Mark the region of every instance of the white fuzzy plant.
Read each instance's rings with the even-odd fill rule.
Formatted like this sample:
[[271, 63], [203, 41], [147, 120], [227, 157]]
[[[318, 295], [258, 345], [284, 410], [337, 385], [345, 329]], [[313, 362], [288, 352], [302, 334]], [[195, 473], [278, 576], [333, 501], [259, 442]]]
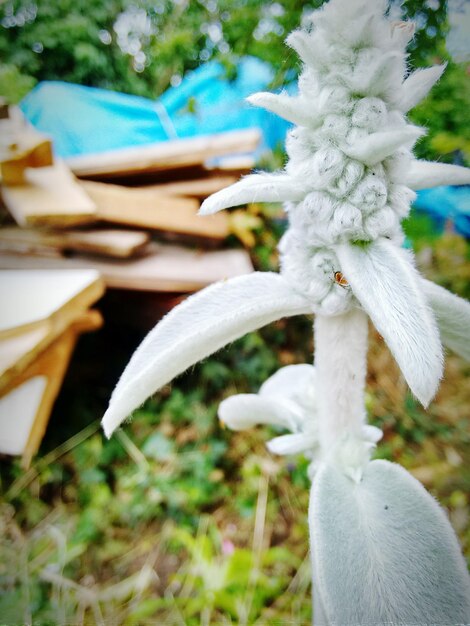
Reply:
[[413, 23], [387, 20], [385, 0], [332, 0], [310, 16], [306, 25], [289, 36], [287, 42], [299, 55], [303, 64], [297, 97], [260, 93], [248, 99], [295, 124], [287, 139], [288, 164], [277, 174], [254, 174], [206, 199], [200, 211], [204, 215], [247, 202], [284, 202], [290, 225], [280, 244], [281, 273], [255, 273], [215, 284], [192, 296], [170, 312], [145, 339], [131, 359], [114, 392], [102, 424], [108, 437], [145, 399], [189, 367], [248, 332], [286, 316], [315, 313], [315, 366], [301, 365], [284, 368], [262, 386], [260, 393], [239, 395], [222, 402], [219, 416], [231, 428], [241, 429], [259, 422], [284, 426], [293, 433], [275, 438], [268, 446], [274, 453], [305, 453], [311, 460], [312, 489], [309, 515], [313, 577], [315, 625], [429, 624], [452, 625], [470, 623], [470, 579], [455, 535], [442, 509], [413, 477], [396, 464], [370, 458], [381, 433], [367, 424], [364, 403], [368, 316], [385, 339], [414, 395], [426, 406], [436, 393], [443, 370], [442, 343], [469, 360], [470, 304], [418, 275], [411, 252], [404, 250], [400, 221], [407, 216], [415, 190], [445, 184], [470, 184], [470, 170], [457, 166], [416, 160], [410, 151], [424, 130], [408, 123], [405, 114], [423, 98], [443, 72], [443, 65], [406, 74], [406, 47], [414, 32]]

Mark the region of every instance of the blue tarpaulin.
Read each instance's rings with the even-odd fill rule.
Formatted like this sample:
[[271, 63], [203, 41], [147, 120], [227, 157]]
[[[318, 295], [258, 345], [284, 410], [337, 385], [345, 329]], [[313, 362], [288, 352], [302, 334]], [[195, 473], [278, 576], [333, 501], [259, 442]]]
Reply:
[[273, 71], [269, 65], [253, 57], [245, 57], [238, 64], [236, 77], [232, 82], [227, 78], [225, 68], [218, 62], [210, 62], [189, 73], [177, 87], [170, 88], [157, 100], [57, 81], [40, 82], [21, 102], [20, 108], [33, 125], [53, 138], [55, 154], [65, 157], [100, 152], [177, 138], [184, 138], [233, 130], [257, 127], [263, 130], [264, 148], [272, 148], [279, 143], [283, 143], [289, 124], [269, 112], [251, 106], [244, 100], [249, 94], [266, 89], [273, 77]]
[[424, 211], [433, 217], [437, 228], [441, 230], [447, 221], [452, 220], [456, 231], [470, 238], [470, 186], [443, 186], [430, 189], [422, 190], [418, 192], [418, 196], [414, 204], [415, 208], [419, 210]]

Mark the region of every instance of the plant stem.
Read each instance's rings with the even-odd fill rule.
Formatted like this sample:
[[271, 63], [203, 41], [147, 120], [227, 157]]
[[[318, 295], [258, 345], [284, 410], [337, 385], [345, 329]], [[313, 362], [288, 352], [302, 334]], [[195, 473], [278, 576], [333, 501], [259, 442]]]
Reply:
[[366, 315], [360, 308], [354, 308], [344, 314], [333, 316], [316, 315], [314, 328], [315, 338], [315, 359], [317, 383], [317, 393], [319, 428], [319, 438], [322, 451], [328, 451], [340, 439], [347, 435], [360, 438], [365, 418], [364, 390], [365, 386], [368, 324]]

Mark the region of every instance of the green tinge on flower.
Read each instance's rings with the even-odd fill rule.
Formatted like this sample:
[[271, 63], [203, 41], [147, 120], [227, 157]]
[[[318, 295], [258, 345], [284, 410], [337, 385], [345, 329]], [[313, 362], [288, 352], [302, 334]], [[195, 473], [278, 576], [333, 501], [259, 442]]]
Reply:
[[317, 408], [315, 387], [316, 383], [315, 367], [307, 363], [282, 367], [264, 383], [257, 394], [237, 394], [226, 399], [220, 404], [218, 414], [222, 423], [233, 430], [242, 430], [262, 424], [285, 428], [292, 433], [275, 437], [266, 444], [271, 453], [283, 455], [303, 454], [312, 461], [309, 471], [311, 478], [321, 461], [330, 462], [343, 468], [344, 473], [354, 480], [359, 480], [364, 466], [367, 462], [375, 445], [382, 438], [382, 432], [374, 426], [364, 425], [362, 429], [362, 438], [357, 440], [350, 437], [341, 439], [331, 450], [321, 451], [319, 443]]

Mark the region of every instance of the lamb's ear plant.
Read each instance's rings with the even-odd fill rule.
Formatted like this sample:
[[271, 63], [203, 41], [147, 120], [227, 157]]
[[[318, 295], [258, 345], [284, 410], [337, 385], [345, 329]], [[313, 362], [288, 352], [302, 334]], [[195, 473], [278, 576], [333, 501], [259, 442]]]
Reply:
[[240, 395], [223, 401], [219, 416], [230, 428], [241, 429], [257, 423], [273, 423], [293, 432], [270, 441], [269, 448], [278, 454], [304, 452], [311, 460], [312, 489], [309, 516], [316, 625], [383, 624], [462, 624], [470, 622], [470, 581], [457, 539], [442, 509], [417, 481], [399, 465], [370, 458], [381, 433], [367, 424], [364, 400], [368, 316], [385, 339], [414, 395], [426, 407], [436, 393], [443, 371], [442, 344], [470, 360], [470, 304], [422, 278], [415, 267], [412, 253], [402, 248], [401, 220], [406, 217], [417, 189], [446, 184], [470, 184], [470, 170], [458, 166], [415, 160], [411, 147], [425, 131], [407, 122], [406, 113], [424, 97], [446, 68], [439, 66], [407, 73], [406, 48], [414, 33], [413, 24], [386, 19], [386, 0], [331, 0], [286, 39], [303, 61], [297, 97], [260, 93], [248, 98], [253, 105], [262, 106], [295, 124], [287, 139], [288, 162], [282, 173], [254, 174], [206, 199], [200, 211], [204, 215], [247, 202], [284, 202], [290, 225], [280, 244], [281, 273], [255, 273], [218, 283], [192, 296], [169, 313], [144, 340], [126, 368], [114, 392], [102, 424], [108, 437], [145, 399], [190, 366], [248, 332], [285, 316], [315, 313], [315, 366], [303, 365], [285, 368], [264, 384], [258, 395]]

